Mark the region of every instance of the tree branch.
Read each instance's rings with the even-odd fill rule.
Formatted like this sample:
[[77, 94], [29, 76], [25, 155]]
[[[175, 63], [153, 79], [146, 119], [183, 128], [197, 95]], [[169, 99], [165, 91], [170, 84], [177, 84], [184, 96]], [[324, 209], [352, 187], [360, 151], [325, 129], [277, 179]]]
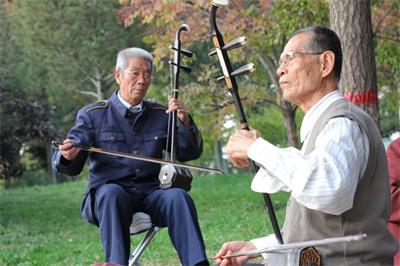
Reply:
[[94, 96], [92, 97], [98, 98], [98, 97], [97, 93], [89, 91], [86, 91], [78, 90], [79, 93], [85, 95]]
[[278, 104], [281, 100], [280, 86], [278, 78], [276, 74], [276, 69], [272, 59], [271, 58], [267, 56], [263, 56], [262, 54], [257, 51], [255, 51], [256, 54], [263, 67], [267, 70], [267, 72], [270, 77], [272, 82], [277, 90], [276, 94], [278, 99], [276, 103], [275, 101], [273, 104], [280, 107], [280, 105]]
[[392, 4], [384, 14], [382, 18], [378, 21], [377, 25], [374, 30], [373, 33], [373, 37], [374, 37], [380, 33], [380, 30], [381, 26], [386, 18], [391, 13], [394, 8], [394, 4]]

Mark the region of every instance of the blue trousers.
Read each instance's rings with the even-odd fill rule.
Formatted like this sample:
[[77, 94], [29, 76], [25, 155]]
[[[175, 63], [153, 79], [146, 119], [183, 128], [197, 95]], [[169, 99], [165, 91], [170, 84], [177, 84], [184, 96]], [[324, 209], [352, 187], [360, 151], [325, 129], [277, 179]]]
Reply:
[[[101, 239], [106, 261], [127, 266], [130, 252], [130, 236], [129, 229], [132, 219], [132, 215], [136, 212], [141, 211], [150, 215], [153, 223], [160, 227], [168, 227], [169, 236], [178, 254], [182, 265], [194, 265], [207, 260], [204, 243], [198, 221], [196, 210], [193, 201], [189, 195], [185, 190], [178, 188], [171, 188], [164, 190], [152, 188], [138, 187], [124, 187], [118, 184], [111, 183], [100, 186], [96, 191], [94, 203], [92, 206], [94, 209], [93, 213], [98, 222], [100, 231]], [[84, 217], [86, 212], [83, 209], [82, 213]]]

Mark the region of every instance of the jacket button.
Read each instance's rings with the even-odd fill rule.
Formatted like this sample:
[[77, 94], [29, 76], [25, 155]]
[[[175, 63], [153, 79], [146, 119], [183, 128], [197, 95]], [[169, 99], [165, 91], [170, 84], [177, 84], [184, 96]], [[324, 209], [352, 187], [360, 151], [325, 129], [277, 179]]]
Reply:
[[133, 150], [132, 154], [136, 155], [140, 152], [138, 150]]
[[158, 138], [158, 136], [155, 136], [154, 139], [157, 140]]
[[115, 139], [114, 135], [113, 137], [112, 135], [110, 138], [110, 141], [114, 141]]
[[142, 169], [138, 168], [135, 170], [136, 172], [137, 175], [141, 170]]

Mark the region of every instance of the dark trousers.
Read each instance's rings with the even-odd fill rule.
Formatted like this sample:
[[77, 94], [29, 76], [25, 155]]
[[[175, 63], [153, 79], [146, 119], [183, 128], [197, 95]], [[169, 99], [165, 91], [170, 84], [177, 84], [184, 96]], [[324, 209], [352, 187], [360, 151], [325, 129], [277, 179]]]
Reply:
[[192, 265], [207, 260], [204, 243], [198, 222], [195, 206], [190, 196], [185, 190], [178, 188], [172, 188], [164, 190], [158, 189], [146, 189], [131, 187], [124, 187], [118, 184], [111, 183], [100, 186], [95, 193], [94, 213], [99, 223], [102, 244], [107, 263], [108, 262], [116, 263], [127, 266], [130, 252], [130, 236], [129, 229], [132, 219], [132, 215], [136, 212], [141, 211], [149, 214], [154, 224], [161, 227], [168, 227], [168, 232], [171, 240], [179, 256], [182, 265]]

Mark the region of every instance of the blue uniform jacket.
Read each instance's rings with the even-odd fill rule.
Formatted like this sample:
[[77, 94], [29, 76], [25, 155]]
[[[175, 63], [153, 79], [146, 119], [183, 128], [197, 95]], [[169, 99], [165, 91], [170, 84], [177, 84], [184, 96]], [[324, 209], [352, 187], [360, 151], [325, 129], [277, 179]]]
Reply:
[[[106, 101], [101, 101], [93, 103], [79, 110], [74, 127], [68, 132], [68, 138], [74, 139], [75, 143], [87, 146], [93, 146], [109, 150], [124, 152], [155, 158], [163, 159], [163, 152], [166, 148], [168, 116], [165, 112], [166, 107], [156, 103], [143, 101], [143, 108], [141, 112], [137, 113], [128, 112], [127, 108], [120, 102], [116, 92]], [[89, 153], [82, 150], [75, 160], [67, 161], [58, 151], [55, 155], [53, 162], [57, 171], [72, 176], [80, 173], [88, 156], [90, 163], [88, 190], [108, 182], [117, 182], [121, 180], [132, 180], [137, 183], [151, 183], [158, 184], [159, 164], [95, 153]], [[202, 140], [199, 130], [192, 119], [192, 128], [187, 128], [179, 121], [176, 137], [176, 159], [182, 162], [199, 158], [202, 152]]]

